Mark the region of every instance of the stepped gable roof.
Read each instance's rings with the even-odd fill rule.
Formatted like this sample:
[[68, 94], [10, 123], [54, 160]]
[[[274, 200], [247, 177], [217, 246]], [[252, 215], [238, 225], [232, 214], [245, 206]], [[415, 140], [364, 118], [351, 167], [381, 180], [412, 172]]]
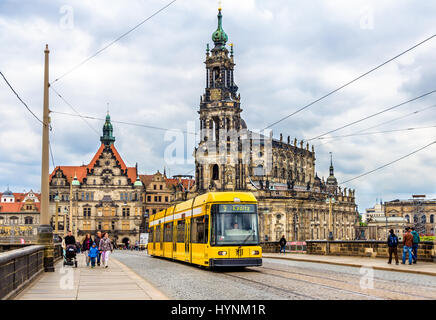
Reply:
[[[139, 177], [142, 182], [144, 186], [148, 186], [153, 180], [154, 175], [156, 174], [148, 175], [144, 175], [146, 174], [142, 175], [139, 175]], [[195, 179], [181, 179], [180, 184], [181, 182], [185, 189], [192, 188], [195, 184]], [[173, 178], [168, 178], [164, 177], [166, 185], [169, 186], [177, 186], [179, 183], [179, 179]]]
[[167, 184], [176, 186], [180, 184], [178, 183], [181, 183], [185, 189], [189, 189], [193, 187], [195, 184], [195, 179], [181, 179], [179, 182], [179, 179], [167, 179]]
[[[78, 182], [83, 183], [83, 179], [87, 177], [87, 169], [92, 170], [103, 152], [105, 147], [106, 146], [102, 143], [94, 156], [91, 161], [88, 165], [76, 166], [57, 166], [53, 171], [50, 176], [50, 182], [53, 177], [58, 169], [62, 171], [67, 178], [68, 183], [71, 183], [72, 177], [73, 179], [76, 174]], [[117, 159], [122, 170], [127, 170], [127, 175], [130, 179], [132, 184], [136, 181], [137, 173], [137, 167], [127, 167], [120, 155], [113, 144], [110, 147], [116, 159]]]

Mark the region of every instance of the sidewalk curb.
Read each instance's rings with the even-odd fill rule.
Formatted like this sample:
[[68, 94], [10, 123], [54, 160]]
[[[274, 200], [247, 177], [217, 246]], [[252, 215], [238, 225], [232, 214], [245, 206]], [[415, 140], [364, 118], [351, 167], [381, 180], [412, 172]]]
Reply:
[[436, 276], [436, 271], [434, 272], [415, 270], [402, 270], [389, 267], [369, 266], [364, 264], [354, 263], [339, 262], [320, 260], [311, 259], [307, 259], [303, 258], [303, 259], [288, 257], [279, 257], [275, 256], [263, 255], [263, 258], [279, 259], [286, 260], [317, 263], [327, 264], [347, 266], [354, 267], [370, 267], [377, 270], [386, 271], [390, 271], [407, 273], [411, 273], [425, 275]]
[[124, 264], [117, 259], [111, 256], [111, 260], [116, 263], [127, 273], [129, 277], [133, 279], [142, 290], [144, 290], [147, 295], [149, 295], [151, 300], [170, 300], [170, 298], [168, 297], [163, 293], [146, 280], [135, 272], [135, 271]]

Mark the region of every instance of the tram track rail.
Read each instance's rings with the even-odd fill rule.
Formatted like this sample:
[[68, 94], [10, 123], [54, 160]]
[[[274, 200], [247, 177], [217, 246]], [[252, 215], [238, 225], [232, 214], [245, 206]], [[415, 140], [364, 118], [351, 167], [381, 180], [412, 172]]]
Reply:
[[[293, 270], [292, 271], [288, 270], [278, 269], [263, 266], [262, 269], [270, 270], [279, 272], [284, 273], [290, 273], [301, 276], [322, 279], [334, 282], [340, 283], [344, 283], [350, 285], [355, 285], [355, 283], [348, 281], [331, 278], [331, 277], [305, 273], [297, 272]], [[386, 288], [382, 288], [374, 288], [374, 290], [383, 291], [385, 292], [398, 294], [402, 296], [410, 297], [414, 297], [418, 299], [434, 299], [434, 297], [426, 296], [412, 293], [403, 291], [399, 291]], [[389, 281], [379, 278], [373, 278], [379, 282], [384, 282], [385, 284], [389, 284]], [[348, 276], [355, 278], [359, 277], [358, 275], [348, 274]], [[356, 294], [359, 292], [354, 292], [353, 290], [343, 289], [344, 290], [353, 292]], [[291, 279], [299, 280], [301, 279], [296, 279], [292, 277], [285, 277]], [[436, 288], [429, 287], [433, 292]], [[400, 281], [404, 284], [408, 284], [406, 282]], [[312, 283], [317, 284], [317, 281]], [[386, 299], [384, 296], [382, 299]], [[360, 294], [367, 295], [362, 293]], [[258, 270], [253, 270], [256, 271]], [[304, 280], [307, 281], [309, 280]]]

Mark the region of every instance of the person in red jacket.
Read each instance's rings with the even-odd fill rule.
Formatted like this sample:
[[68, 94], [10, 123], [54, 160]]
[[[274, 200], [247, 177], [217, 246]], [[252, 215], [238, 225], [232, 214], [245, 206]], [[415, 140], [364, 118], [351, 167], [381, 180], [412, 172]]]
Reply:
[[408, 259], [409, 257], [409, 265], [413, 264], [412, 263], [412, 259], [413, 255], [412, 251], [413, 241], [413, 236], [410, 232], [410, 228], [408, 226], [406, 229], [406, 233], [404, 234], [403, 241], [403, 249], [402, 264], [405, 264], [406, 256], [407, 252], [409, 254]]

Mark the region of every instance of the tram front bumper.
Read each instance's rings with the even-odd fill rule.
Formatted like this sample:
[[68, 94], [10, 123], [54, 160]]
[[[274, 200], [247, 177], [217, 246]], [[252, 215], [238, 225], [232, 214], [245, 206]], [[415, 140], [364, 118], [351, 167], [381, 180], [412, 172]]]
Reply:
[[262, 264], [262, 259], [260, 258], [223, 258], [221, 259], [210, 259], [209, 262], [209, 266], [212, 267], [237, 267], [248, 266], [246, 267], [253, 266], [261, 266]]

